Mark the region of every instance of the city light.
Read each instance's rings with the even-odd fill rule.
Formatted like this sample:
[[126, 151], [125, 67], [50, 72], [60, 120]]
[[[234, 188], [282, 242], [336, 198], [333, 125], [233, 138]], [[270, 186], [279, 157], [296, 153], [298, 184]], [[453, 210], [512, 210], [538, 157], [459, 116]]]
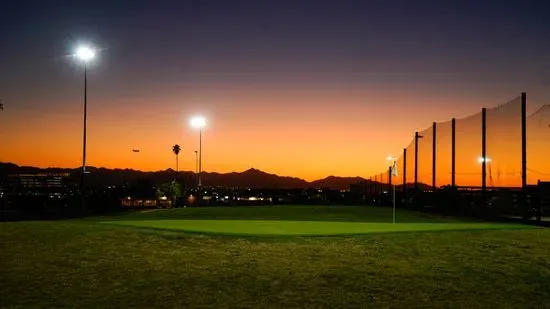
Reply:
[[81, 60], [86, 62], [94, 58], [95, 56], [95, 52], [94, 50], [90, 48], [85, 46], [80, 46], [76, 51], [75, 56]]

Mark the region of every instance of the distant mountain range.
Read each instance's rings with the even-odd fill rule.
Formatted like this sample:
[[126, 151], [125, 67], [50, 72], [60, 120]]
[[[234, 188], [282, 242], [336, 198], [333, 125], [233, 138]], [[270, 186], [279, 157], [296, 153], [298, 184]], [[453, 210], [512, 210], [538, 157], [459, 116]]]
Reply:
[[[275, 174], [271, 174], [252, 168], [242, 172], [223, 173], [207, 172], [202, 172], [202, 184], [206, 186], [228, 186], [245, 188], [245, 187], [262, 189], [273, 188], [281, 189], [300, 188], [317, 188], [348, 189], [350, 185], [366, 180], [360, 177], [343, 177], [331, 176], [310, 182], [300, 178], [283, 176], [279, 176]], [[153, 172], [146, 172], [130, 169], [114, 169], [87, 167], [88, 174], [86, 175], [87, 183], [94, 186], [118, 185], [126, 183], [133, 183], [141, 181], [151, 181], [155, 183], [161, 183], [173, 180], [176, 175], [175, 171], [171, 169]], [[70, 173], [74, 181], [78, 181], [80, 173], [80, 168], [41, 168], [25, 166], [21, 166], [11, 163], [0, 163], [0, 181], [6, 181], [9, 174], [34, 173]], [[197, 180], [195, 173], [187, 171], [180, 171], [178, 174], [178, 179], [190, 183], [195, 184]]]

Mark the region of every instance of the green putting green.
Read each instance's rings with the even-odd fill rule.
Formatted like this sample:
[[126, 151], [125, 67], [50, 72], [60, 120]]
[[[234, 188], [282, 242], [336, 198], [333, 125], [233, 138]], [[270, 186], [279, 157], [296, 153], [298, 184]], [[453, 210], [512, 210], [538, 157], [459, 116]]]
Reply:
[[485, 230], [530, 228], [523, 225], [477, 222], [407, 223], [359, 222], [339, 222], [305, 221], [261, 220], [184, 220], [139, 220], [105, 221], [101, 223], [145, 228], [179, 230], [187, 232], [216, 234], [239, 235], [254, 235], [263, 236], [278, 235], [311, 236], [347, 235], [377, 233], [399, 232], [459, 230]]

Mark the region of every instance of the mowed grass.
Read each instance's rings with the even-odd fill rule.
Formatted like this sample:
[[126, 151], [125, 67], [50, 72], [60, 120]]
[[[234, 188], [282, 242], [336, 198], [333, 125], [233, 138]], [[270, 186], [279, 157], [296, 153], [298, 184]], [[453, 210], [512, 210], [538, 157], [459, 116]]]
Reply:
[[312, 236], [351, 235], [372, 233], [427, 231], [491, 229], [511, 229], [530, 228], [525, 226], [505, 224], [483, 223], [382, 223], [347, 222], [298, 221], [254, 220], [141, 220], [139, 221], [112, 221], [103, 223], [148, 228], [179, 230], [189, 232], [213, 234], [267, 236], [277, 235]]
[[484, 222], [474, 222], [470, 219], [462, 218], [442, 217], [404, 210], [398, 210], [396, 223], [392, 224], [393, 216], [392, 209], [379, 207], [327, 206], [260, 206], [256, 207], [231, 207], [191, 208], [137, 212], [124, 216], [118, 217], [114, 220], [104, 219], [102, 223], [148, 228], [176, 230], [199, 233], [237, 235], [269, 236], [278, 235], [313, 236], [348, 235], [371, 233], [454, 230], [495, 229], [518, 229], [529, 228], [528, 226], [516, 224], [503, 224]]
[[[272, 220], [342, 222], [392, 222], [392, 209], [388, 207], [342, 206], [274, 205], [276, 206], [212, 207], [194, 207], [170, 209], [137, 211], [114, 216], [103, 217], [102, 219], [125, 220], [161, 220], [165, 219], [172, 220], [178, 219], [195, 220]], [[397, 209], [397, 222], [404, 223], [462, 222], [475, 222], [470, 218], [464, 218], [437, 216], [425, 213]]]
[[[114, 221], [115, 217], [65, 221], [0, 223], [0, 308], [92, 307], [97, 308], [181, 308], [204, 307], [227, 308], [351, 308], [355, 307], [392, 308], [542, 308], [550, 305], [550, 262], [549, 258], [550, 232], [543, 228], [495, 230], [478, 230], [412, 233], [378, 233], [353, 236], [311, 237], [282, 236], [254, 237], [191, 234], [175, 230], [147, 229], [100, 223], [105, 220]], [[119, 221], [153, 220], [171, 220], [167, 213], [179, 214], [181, 220], [205, 220], [206, 208], [193, 218], [176, 210], [132, 214], [118, 217]], [[418, 215], [417, 221], [464, 222], [468, 220]], [[250, 211], [254, 220], [270, 221], [271, 217]], [[314, 211], [310, 209], [295, 210], [297, 216], [290, 216], [289, 221], [298, 221], [299, 213]], [[361, 212], [354, 207], [349, 212]]]

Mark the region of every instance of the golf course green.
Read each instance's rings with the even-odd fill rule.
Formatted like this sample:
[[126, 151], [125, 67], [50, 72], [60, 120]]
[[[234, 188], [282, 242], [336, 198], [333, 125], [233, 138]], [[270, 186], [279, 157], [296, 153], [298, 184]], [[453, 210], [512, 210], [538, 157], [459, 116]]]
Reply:
[[138, 221], [114, 221], [104, 223], [146, 228], [154, 228], [172, 230], [179, 230], [187, 232], [216, 234], [265, 236], [269, 235], [318, 236], [345, 235], [351, 235], [371, 233], [405, 232], [426, 231], [493, 229], [517, 229], [526, 227], [518, 225], [486, 223], [382, 223], [347, 222], [298, 221], [260, 220], [142, 220]]
[[176, 230], [193, 233], [219, 234], [249, 236], [315, 236], [352, 235], [374, 233], [465, 230], [522, 229], [531, 228], [525, 225], [484, 222], [476, 222], [471, 219], [432, 216], [417, 212], [398, 210], [396, 223], [393, 223], [392, 209], [379, 207], [323, 206], [258, 206], [256, 207], [233, 207], [187, 208], [138, 212], [116, 218], [116, 220], [100, 220], [101, 223], [142, 228]]

